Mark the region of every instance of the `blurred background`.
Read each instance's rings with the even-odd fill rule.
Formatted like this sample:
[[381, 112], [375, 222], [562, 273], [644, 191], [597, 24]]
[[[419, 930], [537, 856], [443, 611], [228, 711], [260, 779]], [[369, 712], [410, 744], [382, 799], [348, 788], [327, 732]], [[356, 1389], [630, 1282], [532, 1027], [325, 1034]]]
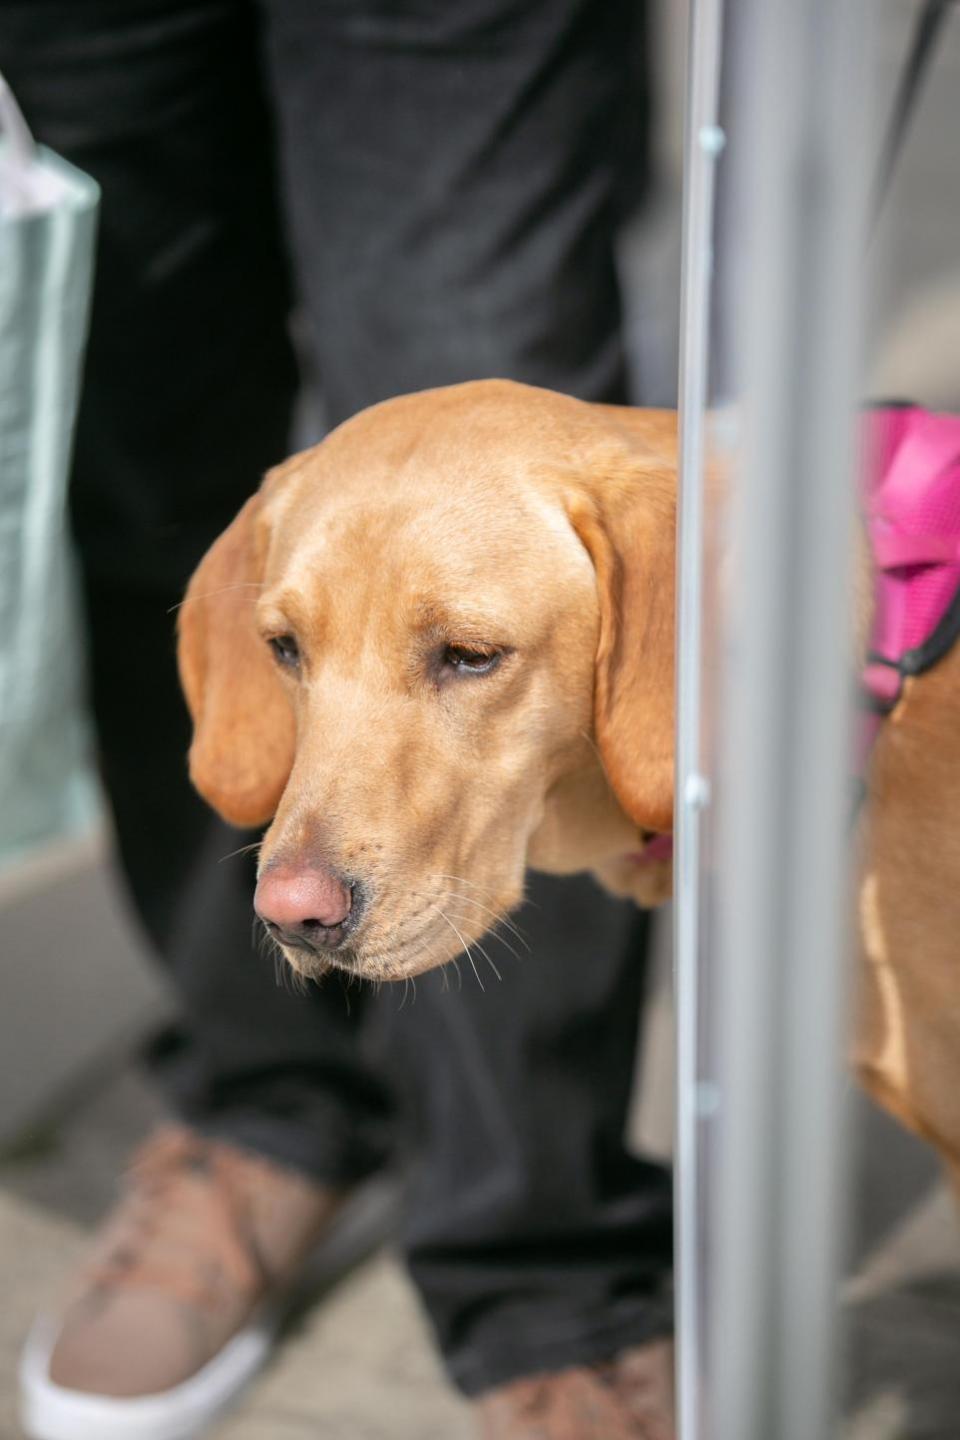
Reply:
[[[17, 1351], [40, 1301], [57, 1285], [110, 1196], [125, 1155], [157, 1116], [157, 1103], [137, 1074], [136, 1053], [159, 1029], [172, 1003], [113, 882], [106, 828], [101, 820], [80, 837], [43, 847], [0, 870], [0, 1264], [5, 1295], [0, 1320], [0, 1440], [16, 1437], [14, 1377]], [[960, 1237], [954, 1209], [927, 1150], [858, 1098], [853, 1237], [845, 1299], [849, 1317], [844, 1433], [851, 1440], [952, 1440], [960, 1431]], [[237, 1411], [214, 1432], [221, 1437], [399, 1437], [453, 1440], [472, 1432], [465, 1408], [443, 1381], [413, 1295], [388, 1245], [338, 1281], [326, 1305], [300, 1318], [277, 1357]], [[960, 18], [947, 26], [884, 208], [870, 316], [871, 395], [909, 397], [932, 407], [960, 409]], [[649, 404], [673, 404], [676, 390], [686, 5], [662, 0], [655, 8], [656, 179], [643, 212], [622, 236], [622, 261], [631, 349]], [[672, 1040], [667, 931], [661, 927], [655, 981], [643, 1022], [647, 1037], [632, 1124], [637, 1148], [663, 1155], [670, 1149]], [[904, 55], [915, 6], [905, 0], [875, 0], [879, 19], [874, 66], [879, 115], [883, 117]]]

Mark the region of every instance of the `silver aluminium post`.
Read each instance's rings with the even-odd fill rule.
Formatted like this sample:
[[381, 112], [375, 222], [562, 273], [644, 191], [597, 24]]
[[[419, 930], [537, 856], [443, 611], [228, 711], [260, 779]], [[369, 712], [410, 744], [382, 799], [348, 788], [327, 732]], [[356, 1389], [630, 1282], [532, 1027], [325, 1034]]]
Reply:
[[693, 0], [689, 19], [681, 296], [679, 497], [677, 617], [677, 775], [674, 934], [674, 988], [676, 1011], [675, 1228], [678, 1429], [682, 1440], [699, 1440], [700, 1344], [703, 1310], [703, 1274], [699, 1252], [698, 989], [700, 898], [700, 823], [709, 790], [701, 756], [701, 689], [704, 535], [704, 476], [715, 169], [724, 144], [718, 116], [722, 0]]
[[867, 28], [862, 0], [729, 0], [734, 29], [728, 89], [736, 141], [726, 157], [735, 194], [724, 243], [738, 247], [728, 308], [739, 352], [737, 463], [731, 476], [728, 627], [723, 657], [716, 1014], [720, 1099], [708, 1299], [711, 1366], [709, 1440], [827, 1440], [833, 1429], [838, 1322], [836, 1293], [842, 1229], [850, 780], [850, 715], [853, 667], [849, 596], [866, 159], [863, 150]]

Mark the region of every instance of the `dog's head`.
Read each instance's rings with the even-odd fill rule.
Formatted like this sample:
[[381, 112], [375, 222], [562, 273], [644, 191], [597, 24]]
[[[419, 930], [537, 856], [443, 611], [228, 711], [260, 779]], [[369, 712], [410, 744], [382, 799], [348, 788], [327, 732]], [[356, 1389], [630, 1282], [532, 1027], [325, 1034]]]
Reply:
[[198, 566], [180, 613], [180, 668], [195, 728], [189, 771], [200, 793], [228, 820], [243, 827], [270, 823], [260, 855], [257, 909], [297, 970], [315, 974], [333, 964], [372, 978], [403, 978], [448, 960], [520, 901], [526, 865], [561, 872], [592, 868], [611, 889], [654, 904], [670, 891], [670, 869], [651, 837], [672, 829], [675, 416], [594, 406], [508, 382], [482, 382], [400, 398], [366, 411], [272, 473]]

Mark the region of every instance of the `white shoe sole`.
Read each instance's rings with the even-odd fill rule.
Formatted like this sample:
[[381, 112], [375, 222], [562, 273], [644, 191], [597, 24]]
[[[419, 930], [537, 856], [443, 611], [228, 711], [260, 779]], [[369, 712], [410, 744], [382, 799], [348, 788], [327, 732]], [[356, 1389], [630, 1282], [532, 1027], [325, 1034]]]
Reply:
[[22, 1353], [20, 1369], [22, 1426], [31, 1440], [191, 1440], [229, 1405], [261, 1367], [269, 1354], [277, 1324], [255, 1324], [236, 1334], [218, 1354], [190, 1379], [161, 1393], [130, 1398], [103, 1397], [67, 1389], [52, 1382], [49, 1367], [57, 1336], [57, 1323], [41, 1318], [33, 1327]]
[[282, 1300], [264, 1309], [257, 1319], [237, 1334], [201, 1370], [182, 1383], [163, 1392], [129, 1398], [99, 1396], [58, 1386], [50, 1377], [50, 1363], [58, 1332], [57, 1322], [41, 1316], [30, 1332], [20, 1357], [20, 1420], [28, 1440], [194, 1440], [211, 1422], [228, 1409], [266, 1361], [283, 1320], [307, 1294], [327, 1284], [370, 1252], [387, 1235], [396, 1211], [397, 1188], [387, 1181], [375, 1181], [364, 1187], [346, 1207], [326, 1239], [305, 1264], [303, 1274]]

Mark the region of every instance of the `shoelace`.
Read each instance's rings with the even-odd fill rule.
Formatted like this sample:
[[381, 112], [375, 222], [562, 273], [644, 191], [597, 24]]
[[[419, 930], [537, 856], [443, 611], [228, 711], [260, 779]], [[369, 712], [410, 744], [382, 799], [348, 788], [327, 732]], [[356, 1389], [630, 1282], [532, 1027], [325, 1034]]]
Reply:
[[133, 1287], [159, 1289], [193, 1305], [215, 1309], [227, 1294], [253, 1299], [269, 1279], [259, 1254], [236, 1172], [236, 1165], [213, 1143], [172, 1126], [151, 1137], [134, 1156], [112, 1243], [106, 1253], [87, 1268], [86, 1279], [97, 1288]]

